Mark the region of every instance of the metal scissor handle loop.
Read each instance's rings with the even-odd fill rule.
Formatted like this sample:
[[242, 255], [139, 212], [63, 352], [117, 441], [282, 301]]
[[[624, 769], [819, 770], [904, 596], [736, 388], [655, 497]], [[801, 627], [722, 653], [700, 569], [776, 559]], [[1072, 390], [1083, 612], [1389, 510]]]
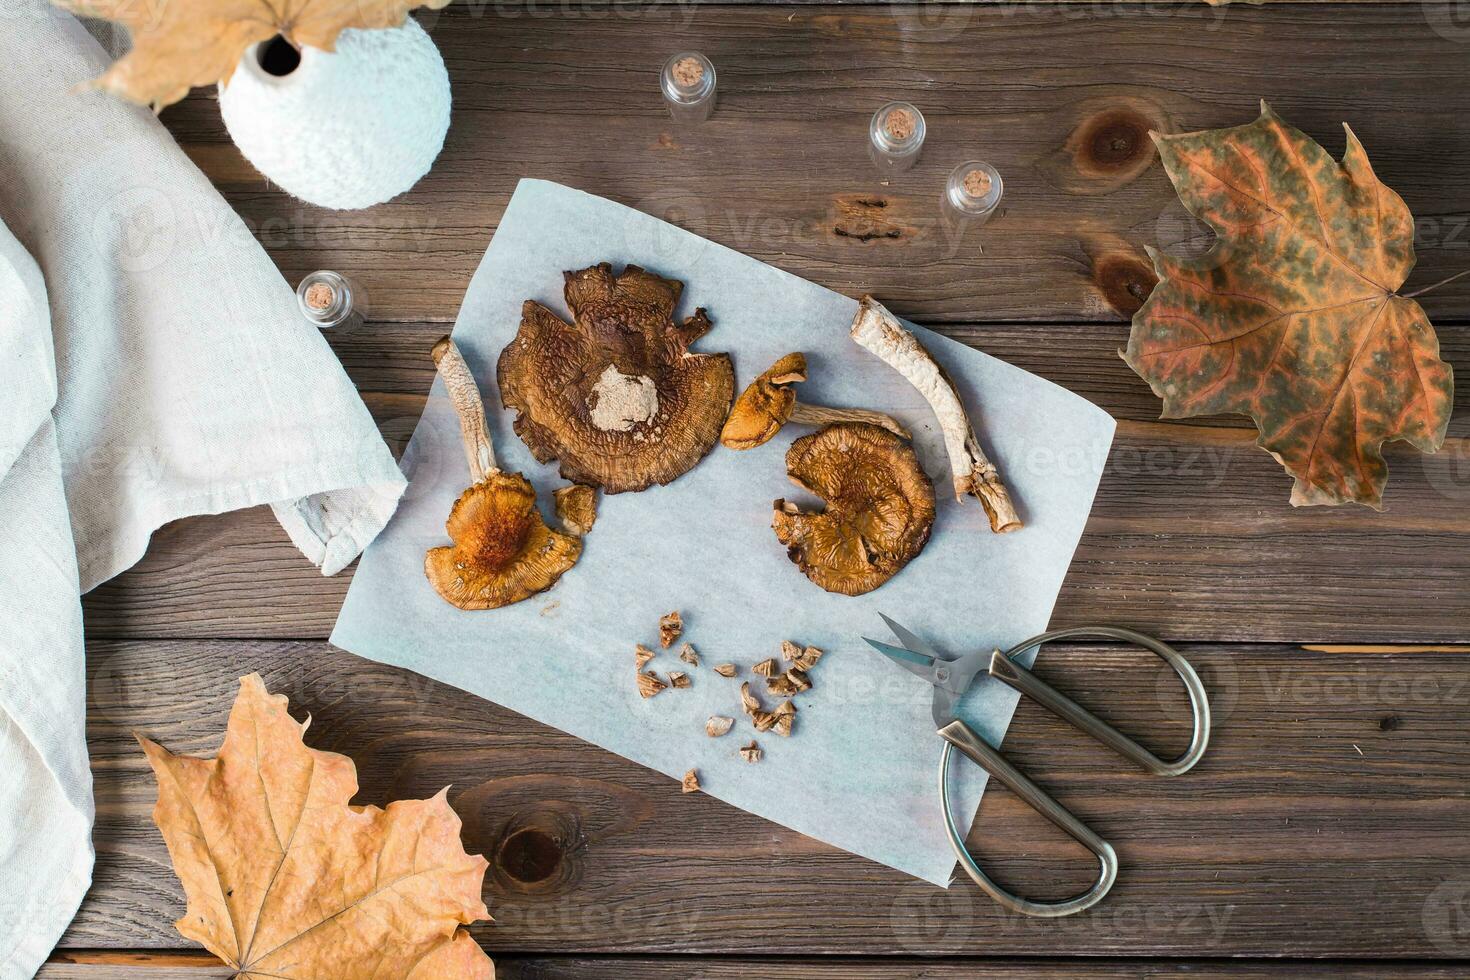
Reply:
[[[1188, 771], [1199, 761], [1207, 748], [1210, 731], [1210, 712], [1207, 694], [1197, 673], [1182, 655], [1158, 639], [1127, 628], [1108, 626], [1080, 626], [1047, 632], [1024, 641], [1002, 654], [993, 654], [989, 669], [990, 674], [1122, 755], [1157, 775], [1176, 776]], [[1041, 681], [1013, 659], [1020, 654], [1051, 641], [1079, 636], [1104, 637], [1136, 644], [1149, 650], [1165, 661], [1182, 681], [1190, 702], [1192, 714], [1192, 731], [1190, 744], [1184, 754], [1171, 761], [1162, 760], [1127, 736], [1107, 724], [1070, 698]]]
[[[955, 720], [938, 730], [945, 743], [940, 762], [939, 787], [944, 824], [953, 850], [968, 875], [985, 892], [1003, 906], [1018, 913], [1040, 917], [1062, 917], [1085, 910], [1104, 898], [1116, 880], [1119, 865], [1113, 848], [1019, 770], [962, 721]], [[1173, 776], [1187, 771], [1197, 763], [1207, 747], [1210, 724], [1208, 699], [1201, 680], [1186, 659], [1159, 640], [1126, 628], [1090, 625], [1048, 632], [1022, 642], [1005, 653], [994, 652], [988, 673], [1157, 775]], [[1194, 713], [1191, 745], [1180, 758], [1165, 762], [1032, 674], [1012, 658], [1046, 642], [1077, 636], [1102, 636], [1142, 645], [1166, 661], [1182, 679]], [[1065, 900], [1050, 902], [1032, 901], [1010, 893], [987, 876], [969, 852], [953, 818], [949, 789], [949, 766], [953, 748], [957, 748], [1018, 795], [1034, 809], [1093, 852], [1100, 862], [1099, 877], [1089, 891]]]
[[[1114, 849], [1010, 763], [963, 722], [956, 720], [939, 731], [945, 742], [940, 762], [939, 785], [941, 806], [946, 829], [952, 849], [970, 878], [996, 902], [1017, 913], [1039, 917], [1062, 917], [1082, 911], [1097, 903], [1108, 893], [1117, 877], [1118, 863]], [[953, 748], [958, 748], [1028, 803], [1033, 808], [1092, 851], [1100, 862], [1099, 878], [1087, 892], [1066, 900], [1051, 902], [1032, 901], [1013, 894], [988, 877], [969, 852], [953, 818], [949, 789], [949, 764]]]

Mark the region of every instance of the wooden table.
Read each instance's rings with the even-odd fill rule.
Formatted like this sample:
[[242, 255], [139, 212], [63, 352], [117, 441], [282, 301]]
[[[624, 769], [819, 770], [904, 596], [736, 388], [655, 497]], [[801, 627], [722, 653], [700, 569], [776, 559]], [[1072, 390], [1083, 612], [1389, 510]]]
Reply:
[[[325, 213], [266, 185], [228, 141], [211, 92], [165, 111], [164, 122], [245, 219], [291, 282], [319, 266], [354, 274], [370, 291], [375, 322], [333, 345], [396, 449], [412, 429], [433, 376], [427, 349], [447, 327], [518, 177], [550, 177], [666, 218], [769, 263], [851, 295], [870, 290], [901, 312], [1082, 394], [1120, 419], [1111, 461], [1061, 598], [1055, 623], [1127, 622], [1176, 641], [1201, 668], [1217, 705], [1212, 752], [1190, 777], [1165, 783], [1130, 771], [1029, 703], [1021, 706], [1005, 743], [1015, 758], [1118, 846], [1125, 872], [1106, 904], [1055, 923], [1009, 916], [964, 882], [945, 892], [677, 787], [657, 774], [439, 683], [357, 659], [324, 643], [352, 574], [320, 578], [263, 509], [181, 521], [160, 531], [139, 566], [87, 597], [90, 735], [98, 805], [96, 883], [45, 977], [217, 976], [171, 928], [184, 903], [150, 813], [155, 791], [132, 729], [186, 752], [213, 754], [238, 675], [255, 670], [313, 721], [309, 740], [357, 761], [363, 803], [430, 794], [450, 782], [468, 848], [492, 859], [485, 894], [497, 921], [474, 930], [509, 978], [935, 977], [1241, 972], [1282, 977], [1336, 963], [1349, 975], [1459, 976], [1470, 964], [1470, 618], [1470, 413], [1463, 402], [1438, 457], [1391, 449], [1388, 508], [1291, 509], [1287, 479], [1239, 417], [1157, 422], [1158, 402], [1115, 354], [1152, 282], [1142, 246], [1198, 250], [1209, 237], [1178, 205], [1146, 133], [1246, 123], [1262, 98], [1336, 154], [1346, 119], [1418, 219], [1416, 288], [1470, 267], [1470, 26], [1464, 4], [923, 6], [539, 3], [461, 4], [426, 18], [454, 81], [455, 117], [438, 166], [408, 195], [365, 212]], [[1183, 745], [1182, 698], [1146, 654], [1070, 644], [1046, 653], [1040, 672], [1135, 731], [1160, 726], [1163, 750]], [[971, 843], [1004, 882], [1055, 898], [1087, 883], [1091, 859], [1004, 790], [987, 793]], [[981, 236], [953, 237], [938, 220], [938, 195], [949, 166], [980, 155], [1006, 175], [1008, 213]], [[680, 47], [705, 51], [720, 69], [719, 111], [697, 130], [673, 129], [655, 90], [661, 59]], [[870, 169], [863, 144], [868, 115], [894, 97], [922, 106], [931, 132], [919, 166], [885, 186]], [[1470, 278], [1424, 297], [1448, 360], [1470, 378]]]

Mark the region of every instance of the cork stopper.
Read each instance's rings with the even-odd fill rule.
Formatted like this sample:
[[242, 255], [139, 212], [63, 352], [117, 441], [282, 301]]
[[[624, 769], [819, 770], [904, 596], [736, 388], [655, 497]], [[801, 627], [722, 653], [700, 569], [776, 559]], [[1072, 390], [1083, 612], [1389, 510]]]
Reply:
[[305, 293], [304, 299], [307, 306], [314, 310], [325, 310], [331, 306], [335, 298], [335, 290], [328, 284], [324, 282], [317, 282], [310, 285]]

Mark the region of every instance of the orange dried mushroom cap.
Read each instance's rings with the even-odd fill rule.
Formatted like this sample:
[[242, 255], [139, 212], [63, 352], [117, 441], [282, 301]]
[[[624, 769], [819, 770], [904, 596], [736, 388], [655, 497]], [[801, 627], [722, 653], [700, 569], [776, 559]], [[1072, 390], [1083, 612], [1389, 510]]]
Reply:
[[833, 408], [800, 401], [793, 386], [807, 379], [807, 364], [803, 352], [793, 352], [782, 357], [742, 391], [721, 431], [721, 444], [735, 450], [753, 449], [770, 440], [788, 421], [815, 426], [844, 422], [865, 422], [880, 426], [905, 439], [910, 438], [907, 430], [893, 418], [883, 413], [864, 409]]
[[465, 610], [497, 608], [514, 603], [546, 590], [577, 561], [582, 549], [581, 536], [595, 520], [595, 495], [589, 487], [569, 487], [557, 492], [557, 510], [572, 532], [568, 533], [547, 527], [536, 505], [535, 489], [522, 474], [501, 472], [495, 465], [493, 448], [476, 382], [458, 349], [447, 336], [434, 345], [433, 356], [459, 418], [472, 484], [455, 502], [445, 526], [453, 545], [430, 549], [425, 556], [425, 574], [435, 589], [449, 603]]
[[747, 386], [737, 399], [721, 433], [721, 444], [736, 450], [752, 449], [770, 440], [789, 419], [796, 404], [796, 392], [790, 385], [807, 380], [806, 359], [802, 352], [794, 352], [784, 356]]
[[789, 557], [809, 579], [828, 592], [857, 596], [878, 588], [921, 552], [929, 538], [935, 515], [933, 487], [910, 446], [887, 430], [865, 423], [840, 423], [794, 441], [786, 456], [788, 476], [795, 485], [827, 501], [824, 511], [807, 514], [785, 500], [775, 500], [772, 525], [780, 542], [787, 546]]

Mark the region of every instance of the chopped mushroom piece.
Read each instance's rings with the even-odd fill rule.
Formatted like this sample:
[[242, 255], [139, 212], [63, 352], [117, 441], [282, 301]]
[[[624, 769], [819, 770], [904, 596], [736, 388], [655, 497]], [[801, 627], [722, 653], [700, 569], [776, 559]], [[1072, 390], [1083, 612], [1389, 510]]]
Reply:
[[684, 689], [691, 687], [691, 682], [686, 673], [681, 671], [670, 671], [668, 675], [671, 686], [677, 689]]
[[734, 394], [733, 366], [727, 354], [695, 354], [687, 349], [711, 328], [703, 308], [679, 325], [671, 319], [683, 285], [630, 265], [615, 277], [608, 262], [565, 274], [565, 300], [575, 322], [569, 324], [534, 300], [524, 302], [519, 332], [499, 356], [498, 375], [503, 405], [517, 413], [513, 427], [540, 463], [559, 460], [562, 476], [615, 494], [670, 482], [691, 468], [714, 447]]
[[644, 671], [637, 675], [640, 696], [645, 699], [653, 697], [668, 687], [653, 671]]
[[725, 663], [717, 665], [713, 668], [716, 673], [727, 678], [736, 676], [738, 669], [733, 663]]
[[779, 718], [772, 712], [759, 710], [751, 713], [751, 718], [755, 728], [759, 732], [769, 731], [776, 723]]
[[782, 659], [787, 662], [791, 662], [801, 655], [801, 647], [792, 641], [788, 640], [782, 640]]
[[437, 593], [454, 606], [466, 610], [500, 608], [549, 589], [582, 553], [582, 535], [592, 524], [596, 501], [589, 487], [570, 487], [558, 492], [558, 512], [563, 498], [575, 505], [577, 520], [566, 532], [549, 529], [537, 507], [535, 490], [523, 474], [502, 472], [496, 465], [491, 437], [485, 423], [484, 409], [474, 377], [453, 341], [446, 336], [435, 344], [431, 354], [458, 416], [472, 483], [452, 506], [445, 526], [453, 545], [428, 549], [424, 562], [425, 574]]
[[791, 658], [792, 666], [800, 671], [808, 671], [823, 657], [823, 650], [807, 645], [796, 657]]
[[754, 665], [752, 669], [755, 674], [769, 678], [774, 676], [779, 670], [776, 660], [773, 658], [769, 658]]
[[772, 678], [767, 682], [767, 690], [770, 694], [788, 697], [811, 689], [812, 684], [804, 672], [796, 668], [792, 668], [780, 676]]
[[669, 648], [682, 632], [683, 624], [680, 612], [676, 610], [665, 615], [659, 620], [659, 634], [661, 647], [665, 649]]
[[655, 657], [655, 652], [643, 644], [636, 644], [635, 651], [636, 666], [640, 670]]
[[789, 737], [792, 733], [797, 710], [792, 701], [788, 700], [781, 703], [772, 714], [775, 716], [774, 729], [777, 734], [783, 737]]
[[585, 536], [595, 523], [596, 492], [593, 488], [580, 484], [573, 484], [557, 489], [553, 493], [558, 520], [568, 532], [579, 537]]
[[749, 681], [742, 683], [740, 692], [743, 710], [748, 714], [752, 714], [762, 709], [761, 702], [751, 693]]
[[910, 434], [891, 417], [879, 412], [857, 409], [835, 409], [798, 402], [793, 384], [807, 380], [806, 358], [802, 352], [793, 352], [781, 358], [747, 387], [738, 398], [721, 432], [721, 441], [726, 447], [737, 450], [748, 450], [759, 446], [770, 440], [787, 421], [816, 426], [837, 422], [866, 422], [878, 425], [906, 439]]
[[1003, 533], [1019, 529], [1022, 524], [997, 469], [984, 453], [951, 379], [912, 333], [870, 296], [864, 296], [851, 328], [852, 339], [902, 374], [928, 401], [941, 428], [951, 467], [956, 500], [972, 493], [982, 503], [993, 531]]
[[698, 666], [700, 662], [696, 651], [692, 644], [685, 642], [682, 646], [679, 655], [680, 660], [693, 666]]
[[755, 740], [751, 740], [747, 745], [741, 747], [739, 751], [744, 760], [749, 763], [759, 762], [762, 757], [762, 751]]
[[734, 718], [723, 716], [712, 716], [707, 720], [705, 728], [706, 732], [709, 737], [719, 737], [728, 733], [734, 725]]
[[683, 776], [681, 782], [682, 793], [692, 793], [697, 792], [701, 789], [696, 770], [690, 768]]
[[788, 556], [809, 579], [828, 592], [859, 596], [881, 586], [921, 552], [930, 537], [935, 515], [933, 488], [910, 445], [883, 429], [863, 423], [841, 423], [794, 441], [785, 458], [790, 482], [826, 501], [826, 509], [808, 514], [782, 499], [774, 502], [772, 524], [779, 541], [787, 547]]

